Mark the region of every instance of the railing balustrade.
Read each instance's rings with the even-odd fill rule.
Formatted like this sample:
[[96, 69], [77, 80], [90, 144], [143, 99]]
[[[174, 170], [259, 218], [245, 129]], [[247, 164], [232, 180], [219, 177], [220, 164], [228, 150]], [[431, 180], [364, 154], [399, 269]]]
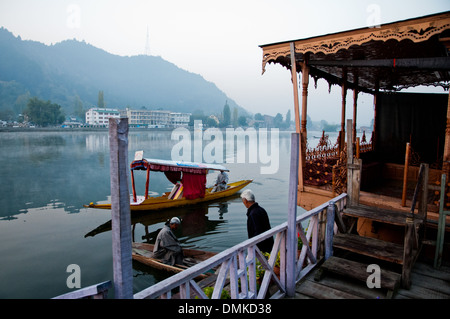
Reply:
[[[288, 226], [286, 222], [257, 236], [247, 240], [218, 254], [203, 262], [170, 277], [135, 294], [134, 299], [155, 298], [169, 299], [178, 294], [181, 299], [191, 299], [195, 298], [204, 299], [208, 298], [204, 291], [194, 279], [204, 273], [213, 271], [216, 278], [213, 286], [212, 299], [220, 299], [224, 289], [228, 290], [232, 299], [265, 299], [271, 285], [275, 285], [277, 291], [272, 293], [271, 298], [279, 298], [284, 296], [286, 292], [286, 258], [287, 254], [286, 245], [287, 230]], [[335, 214], [341, 214], [346, 204], [348, 194], [344, 193], [325, 203], [297, 217], [296, 221], [297, 231], [302, 243], [296, 258], [295, 279], [297, 283], [312, 269], [324, 255], [326, 236], [334, 235], [325, 233], [325, 222], [328, 206], [336, 208]], [[275, 236], [274, 244], [268, 260], [256, 245], [271, 236]], [[279, 254], [279, 277], [275, 269]], [[261, 268], [265, 271], [262, 279], [258, 277]], [[306, 233], [303, 224], [309, 221]]]

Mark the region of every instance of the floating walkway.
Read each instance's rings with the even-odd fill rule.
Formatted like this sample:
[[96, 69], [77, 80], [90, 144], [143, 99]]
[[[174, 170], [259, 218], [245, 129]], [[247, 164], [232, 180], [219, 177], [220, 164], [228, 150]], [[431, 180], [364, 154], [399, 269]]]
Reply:
[[[329, 274], [318, 280], [317, 275], [321, 268], [317, 268], [311, 272], [296, 285], [296, 291], [294, 299], [387, 299], [388, 289], [384, 288], [368, 288], [366, 283], [357, 279], [351, 279], [335, 273]], [[450, 267], [441, 265], [440, 269], [435, 269], [430, 265], [423, 262], [417, 262], [413, 268], [411, 274], [412, 283], [410, 289], [400, 288], [393, 293], [392, 299], [450, 299]]]

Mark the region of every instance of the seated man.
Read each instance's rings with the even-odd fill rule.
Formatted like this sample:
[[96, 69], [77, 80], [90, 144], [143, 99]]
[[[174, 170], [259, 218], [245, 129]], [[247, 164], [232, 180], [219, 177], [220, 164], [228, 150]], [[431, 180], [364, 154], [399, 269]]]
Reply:
[[212, 191], [212, 192], [216, 192], [221, 191], [227, 189], [228, 178], [228, 174], [225, 171], [221, 170], [218, 176], [214, 187]]
[[177, 229], [181, 223], [179, 218], [173, 217], [170, 221], [166, 223], [162, 230], [159, 233], [156, 240], [153, 252], [153, 258], [161, 259], [162, 262], [172, 266], [176, 264], [182, 264], [184, 256], [182, 249], [178, 240], [172, 231]]

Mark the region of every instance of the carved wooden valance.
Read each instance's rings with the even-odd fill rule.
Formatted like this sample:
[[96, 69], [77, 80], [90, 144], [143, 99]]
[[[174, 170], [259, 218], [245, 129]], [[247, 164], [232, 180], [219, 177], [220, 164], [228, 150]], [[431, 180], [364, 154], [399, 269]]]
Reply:
[[[311, 68], [309, 74], [315, 79], [324, 78], [331, 85], [336, 84], [341, 86], [345, 79], [349, 88], [356, 88], [361, 91], [372, 93], [377, 89], [388, 90], [399, 90], [406, 87], [421, 85], [438, 85], [448, 89], [450, 77], [450, 59], [448, 55], [448, 46], [450, 35], [450, 11], [443, 13], [382, 25], [378, 27], [364, 28], [321, 36], [266, 45], [262, 45], [263, 52], [262, 69], [264, 74], [266, 63], [278, 63], [289, 69], [291, 68], [290, 49], [290, 42], [295, 44], [295, 57], [298, 64], [306, 63]], [[349, 76], [343, 80], [344, 74]], [[348, 71], [343, 73], [344, 67]], [[296, 68], [301, 71], [301, 66]]]

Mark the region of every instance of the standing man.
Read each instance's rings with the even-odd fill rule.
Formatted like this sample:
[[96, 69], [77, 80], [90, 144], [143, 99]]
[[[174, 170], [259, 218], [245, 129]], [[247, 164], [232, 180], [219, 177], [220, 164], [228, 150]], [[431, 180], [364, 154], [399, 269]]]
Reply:
[[174, 217], [168, 222], [167, 222], [157, 236], [153, 252], [153, 258], [161, 259], [162, 262], [169, 265], [183, 264], [183, 259], [184, 257], [182, 249], [178, 240], [172, 231], [176, 230], [179, 226], [181, 222], [179, 218]]
[[[247, 225], [248, 237], [251, 238], [271, 229], [269, 220], [268, 215], [265, 209], [260, 206], [255, 200], [255, 195], [251, 190], [247, 189], [242, 192], [241, 196], [243, 203], [247, 209]], [[272, 237], [270, 237], [257, 244], [258, 248], [263, 252], [270, 253], [274, 242]]]

